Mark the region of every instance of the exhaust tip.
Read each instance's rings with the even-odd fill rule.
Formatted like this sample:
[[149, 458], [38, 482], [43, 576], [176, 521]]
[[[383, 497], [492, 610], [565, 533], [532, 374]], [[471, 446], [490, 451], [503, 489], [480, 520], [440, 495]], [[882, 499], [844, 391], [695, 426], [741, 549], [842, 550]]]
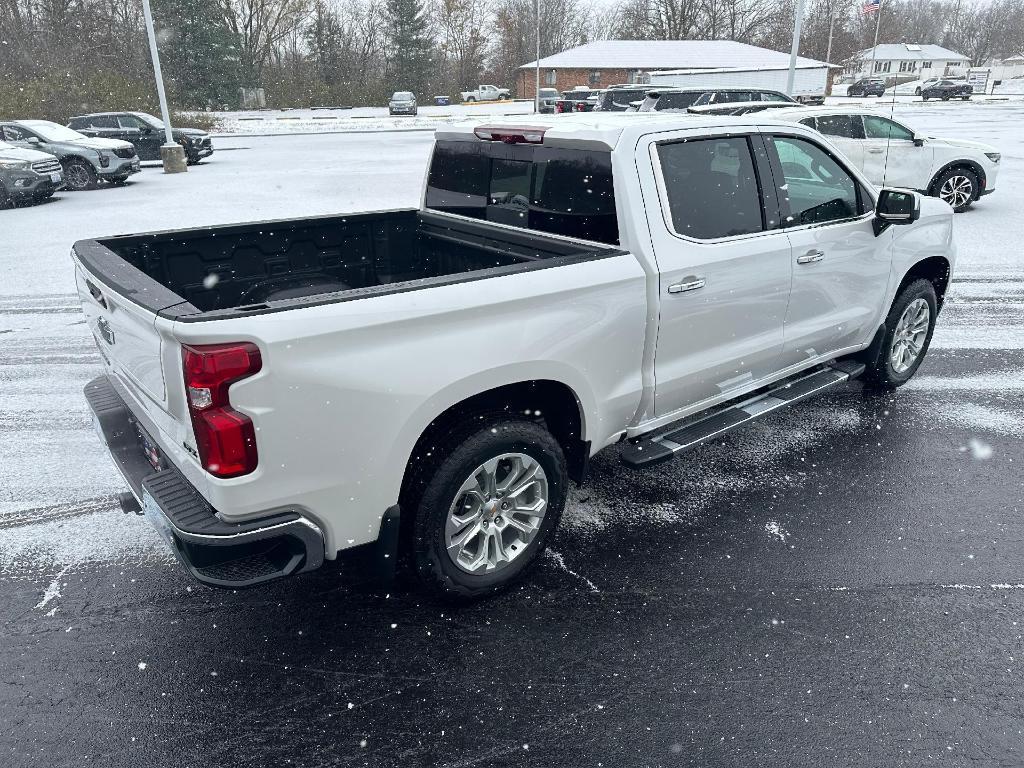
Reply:
[[131, 514], [142, 515], [142, 510], [140, 504], [133, 494], [129, 492], [123, 492], [118, 494], [117, 498], [122, 510], [126, 514]]

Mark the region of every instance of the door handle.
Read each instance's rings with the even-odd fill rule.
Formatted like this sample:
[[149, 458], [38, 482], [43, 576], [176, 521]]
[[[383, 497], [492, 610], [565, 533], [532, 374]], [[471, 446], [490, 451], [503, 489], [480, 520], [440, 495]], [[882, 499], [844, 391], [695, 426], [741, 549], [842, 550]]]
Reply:
[[819, 262], [823, 260], [825, 255], [823, 251], [815, 249], [816, 250], [811, 250], [797, 258], [797, 264], [805, 264]]
[[884, 150], [881, 148], [869, 148], [868, 147], [867, 152], [873, 154], [879, 154], [883, 153]]
[[704, 287], [706, 280], [701, 278], [691, 276], [678, 283], [673, 284], [668, 287], [668, 293], [675, 294], [696, 290]]

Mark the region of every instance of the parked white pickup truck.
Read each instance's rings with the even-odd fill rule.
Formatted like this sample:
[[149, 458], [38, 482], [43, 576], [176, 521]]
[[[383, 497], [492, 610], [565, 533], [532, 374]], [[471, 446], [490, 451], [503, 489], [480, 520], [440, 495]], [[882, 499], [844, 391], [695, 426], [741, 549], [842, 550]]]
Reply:
[[85, 388], [100, 433], [132, 491], [121, 499], [127, 510], [142, 507], [192, 574], [205, 583], [237, 588], [304, 571], [361, 544], [387, 564], [406, 557], [424, 583], [446, 596], [477, 597], [508, 585], [536, 560], [558, 524], [570, 480], [582, 483], [590, 456], [621, 441], [621, 460], [635, 469], [665, 461], [745, 423], [859, 376], [873, 389], [897, 388], [915, 373], [926, 352], [954, 263], [953, 215], [947, 203], [903, 190], [876, 191], [816, 130], [766, 119], [597, 113], [438, 130], [420, 208], [85, 240], [73, 246], [81, 302], [107, 371]]
[[510, 90], [492, 85], [479, 85], [476, 90], [471, 91], [461, 92], [462, 102], [493, 101], [510, 98]]

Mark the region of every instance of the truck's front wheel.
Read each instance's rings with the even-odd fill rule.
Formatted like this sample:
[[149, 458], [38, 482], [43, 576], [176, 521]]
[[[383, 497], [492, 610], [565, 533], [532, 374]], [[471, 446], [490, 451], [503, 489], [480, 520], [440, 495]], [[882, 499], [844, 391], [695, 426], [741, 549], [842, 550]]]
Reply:
[[503, 420], [488, 425], [465, 439], [441, 462], [426, 483], [416, 511], [413, 541], [415, 568], [421, 582], [444, 598], [473, 599], [497, 592], [514, 582], [536, 561], [559, 522], [567, 491], [566, 462], [560, 445], [543, 426], [524, 420]]
[[928, 279], [918, 279], [908, 285], [897, 295], [887, 317], [881, 348], [876, 360], [869, 364], [865, 376], [866, 384], [880, 390], [892, 390], [909, 381], [922, 363], [931, 341], [937, 314], [937, 301], [934, 287]]

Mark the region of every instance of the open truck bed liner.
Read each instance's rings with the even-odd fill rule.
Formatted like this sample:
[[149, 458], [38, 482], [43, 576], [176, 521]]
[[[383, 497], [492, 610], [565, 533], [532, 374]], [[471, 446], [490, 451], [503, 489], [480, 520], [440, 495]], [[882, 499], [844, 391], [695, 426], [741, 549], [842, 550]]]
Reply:
[[264, 222], [78, 241], [73, 251], [88, 272], [120, 295], [165, 318], [183, 321], [204, 321], [363, 298], [562, 265], [620, 254], [618, 248], [414, 209]]

